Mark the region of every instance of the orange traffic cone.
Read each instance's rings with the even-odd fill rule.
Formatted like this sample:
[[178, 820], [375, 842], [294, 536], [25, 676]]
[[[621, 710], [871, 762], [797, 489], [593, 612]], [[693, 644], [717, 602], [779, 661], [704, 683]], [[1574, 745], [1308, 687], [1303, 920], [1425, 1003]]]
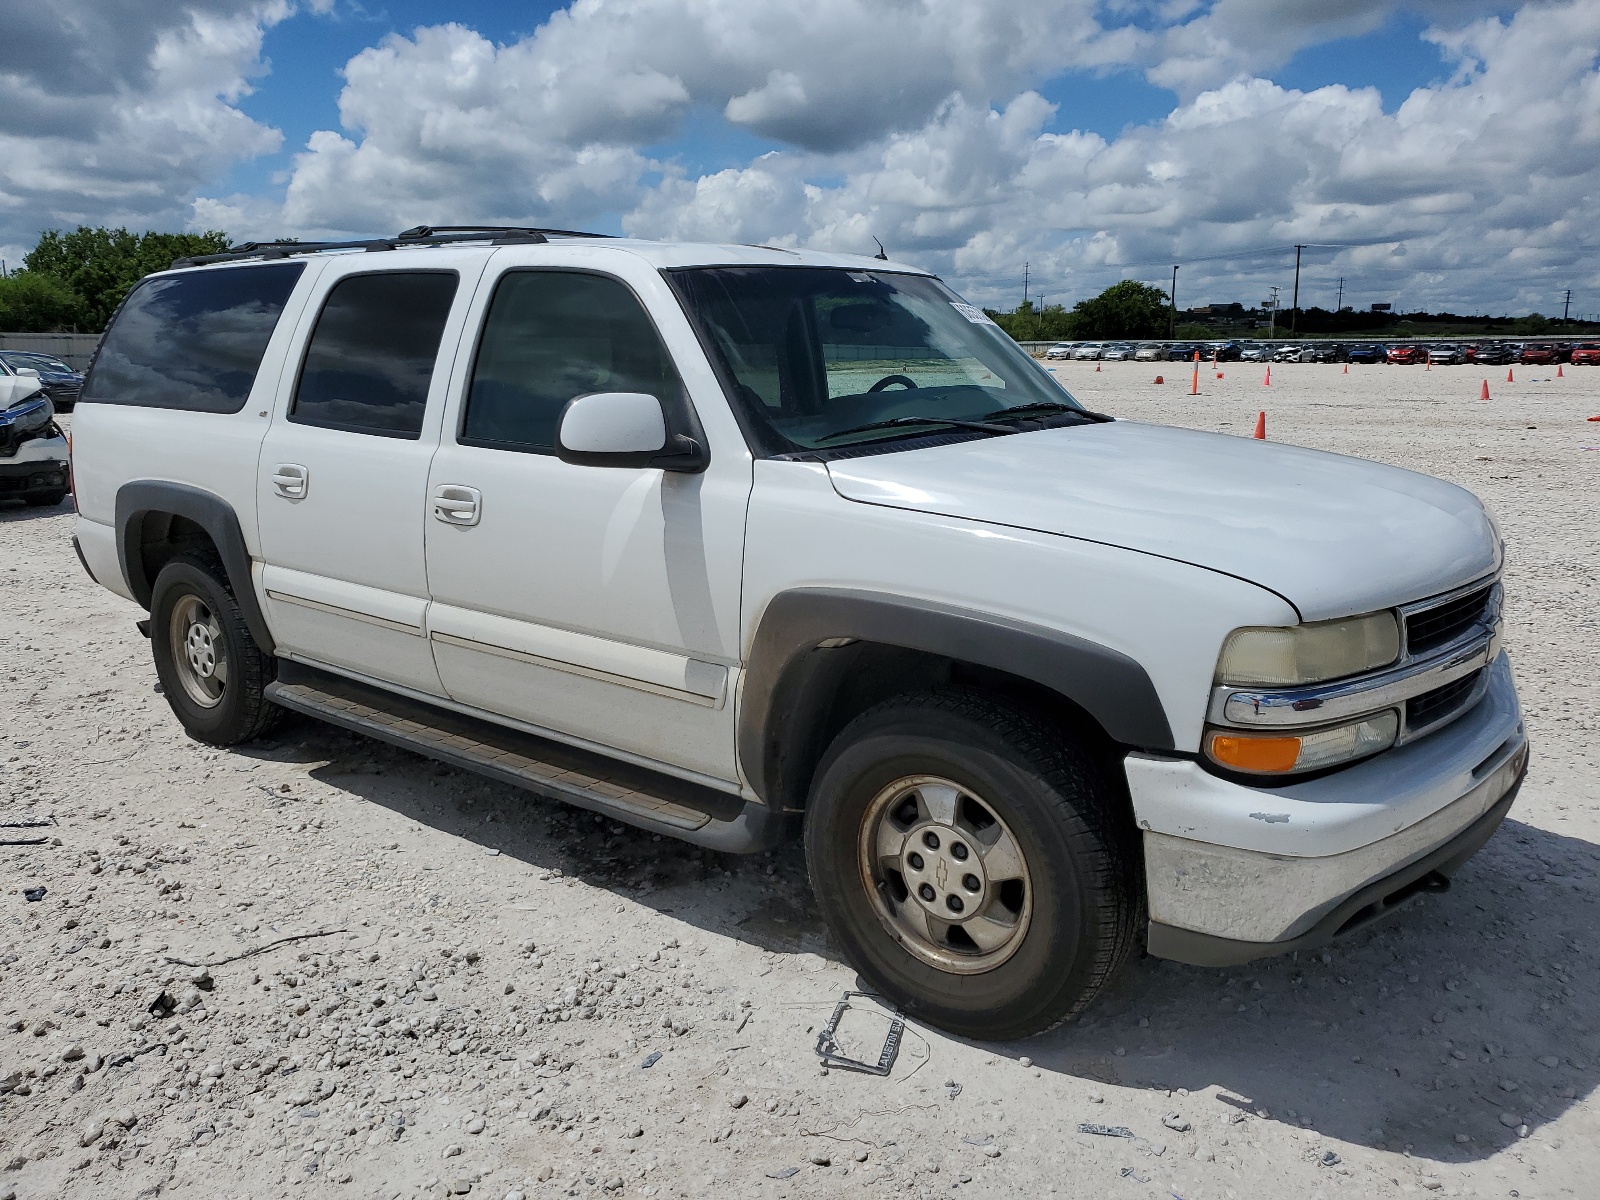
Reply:
[[1513, 370], [1508, 367], [1507, 383], [1514, 382]]
[[1198, 385], [1200, 361], [1200, 356], [1197, 350], [1194, 356], [1194, 361], [1190, 395], [1198, 395]]
[[1563, 369], [1561, 364], [1558, 363], [1557, 378], [1563, 378], [1564, 374]]
[[1255, 440], [1265, 440], [1266, 436], [1265, 411], [1259, 412], [1252, 436]]
[[1425, 360], [1425, 371], [1431, 371], [1431, 356]]
[[1154, 384], [1164, 384], [1164, 377], [1161, 375], [1157, 375], [1154, 380]]
[[1349, 372], [1348, 369], [1349, 364], [1346, 362], [1343, 367], [1343, 374], [1348, 375]]
[[1487, 401], [1491, 399], [1487, 379], [1483, 379], [1480, 400]]
[[1101, 364], [1097, 359], [1095, 369], [1097, 373], [1101, 371]]
[[1265, 375], [1263, 381], [1263, 386], [1270, 386], [1271, 382], [1271, 378], [1270, 363], [1266, 369]]

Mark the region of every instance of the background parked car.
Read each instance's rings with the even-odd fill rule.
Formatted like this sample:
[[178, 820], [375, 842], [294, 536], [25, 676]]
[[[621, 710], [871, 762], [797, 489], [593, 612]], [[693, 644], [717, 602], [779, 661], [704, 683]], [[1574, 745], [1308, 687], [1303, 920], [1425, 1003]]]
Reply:
[[1543, 343], [1524, 345], [1520, 357], [1520, 362], [1525, 364], [1542, 365], [1550, 365], [1556, 363], [1559, 359], [1556, 347]]
[[1514, 350], [1509, 345], [1502, 343], [1479, 344], [1471, 355], [1471, 362], [1487, 365], [1505, 365], [1511, 363], [1515, 357]]
[[1257, 362], [1269, 361], [1273, 352], [1270, 346], [1258, 343], [1252, 343], [1241, 346], [1240, 355], [1240, 361]]
[[1215, 344], [1212, 349], [1217, 362], [1240, 361], [1242, 354], [1242, 345], [1234, 340]]
[[1106, 346], [1102, 352], [1101, 357], [1103, 361], [1125, 361], [1130, 359], [1134, 356], [1135, 348], [1132, 343], [1114, 343]]
[[1072, 357], [1076, 360], [1094, 360], [1099, 358], [1103, 349], [1103, 343], [1082, 343], [1075, 348]]
[[56, 412], [71, 412], [81, 394], [84, 377], [62, 361], [47, 354], [6, 350], [0, 352], [0, 360], [14, 373], [20, 370], [32, 370], [38, 373], [43, 394], [49, 398]]
[[1465, 351], [1461, 346], [1453, 344], [1435, 344], [1426, 348], [1427, 360], [1430, 364], [1447, 365], [1454, 365], [1466, 362]]
[[1346, 358], [1350, 363], [1378, 363], [1386, 360], [1386, 349], [1381, 345], [1372, 343], [1352, 345], [1348, 348]]
[[1278, 346], [1273, 349], [1271, 361], [1280, 363], [1300, 361], [1302, 347], [1297, 344], [1287, 344]]
[[1190, 362], [1200, 347], [1193, 343], [1175, 343], [1167, 346], [1167, 360], [1177, 362]]
[[1071, 359], [1077, 343], [1063, 342], [1052, 346], [1045, 351], [1044, 358], [1052, 360]]
[[1583, 365], [1600, 366], [1600, 343], [1583, 343], [1574, 347], [1570, 359], [1571, 365]]
[[1147, 362], [1156, 361], [1165, 361], [1166, 351], [1165, 346], [1159, 343], [1144, 343], [1139, 346], [1134, 355], [1135, 361]]
[[1302, 356], [1302, 361], [1309, 361], [1319, 363], [1332, 363], [1346, 361], [1348, 354], [1348, 348], [1342, 343], [1317, 342], [1306, 348], [1309, 358]]
[[1393, 345], [1388, 347], [1386, 361], [1392, 364], [1414, 364], [1424, 361], [1424, 352], [1420, 346], [1409, 345]]

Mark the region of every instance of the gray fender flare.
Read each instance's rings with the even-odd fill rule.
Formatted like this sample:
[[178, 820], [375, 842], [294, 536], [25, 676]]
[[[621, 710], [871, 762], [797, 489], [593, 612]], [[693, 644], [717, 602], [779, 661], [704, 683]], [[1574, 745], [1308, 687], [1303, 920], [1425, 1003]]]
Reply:
[[154, 580], [147, 577], [141, 547], [144, 519], [151, 513], [168, 514], [188, 519], [203, 528], [216, 546], [235, 598], [253, 638], [267, 655], [275, 653], [275, 645], [253, 585], [252, 560], [238, 517], [227, 501], [214, 494], [186, 484], [156, 480], [135, 480], [121, 486], [117, 493], [115, 511], [119, 565], [132, 597], [144, 608], [149, 611]]
[[1067, 633], [996, 615], [918, 599], [848, 589], [806, 588], [780, 593], [769, 602], [753, 635], [743, 683], [737, 730], [737, 749], [745, 776], [770, 803], [780, 803], [785, 765], [804, 744], [806, 734], [791, 717], [828, 652], [818, 647], [827, 640], [852, 639], [924, 652], [999, 670], [1046, 687], [1088, 712], [1117, 744], [1149, 750], [1173, 750], [1172, 731], [1158, 693], [1143, 666], [1125, 654]]

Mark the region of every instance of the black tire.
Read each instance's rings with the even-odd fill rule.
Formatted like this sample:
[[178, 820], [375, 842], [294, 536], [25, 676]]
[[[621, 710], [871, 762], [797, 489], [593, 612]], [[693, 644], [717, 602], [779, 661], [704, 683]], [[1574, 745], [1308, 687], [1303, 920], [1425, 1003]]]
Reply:
[[[208, 555], [186, 553], [174, 557], [160, 570], [152, 590], [150, 633], [154, 661], [167, 701], [187, 732], [197, 740], [217, 746], [231, 746], [259, 736], [275, 723], [283, 711], [264, 697], [264, 688], [275, 678], [276, 660], [262, 652], [252, 637], [218, 560]], [[218, 686], [219, 695], [209, 706], [197, 701], [191, 691], [193, 671], [178, 660], [185, 648], [173, 644], [174, 611], [198, 603], [213, 619], [219, 660], [227, 664], [227, 679]]]
[[48, 492], [24, 494], [23, 498], [26, 505], [34, 507], [52, 507], [61, 505], [68, 494], [66, 490]]
[[[1108, 776], [1085, 749], [1027, 712], [973, 693], [940, 692], [895, 698], [860, 715], [839, 734], [818, 766], [806, 812], [805, 843], [815, 898], [848, 959], [870, 985], [908, 1014], [955, 1034], [987, 1040], [1009, 1040], [1044, 1032], [1081, 1011], [1108, 982], [1136, 944], [1142, 907], [1137, 839]], [[1030, 911], [1007, 957], [993, 967], [960, 974], [925, 960], [888, 916], [890, 882], [870, 882], [861, 838], [876, 805], [903, 780], [932, 776], [952, 782], [998, 816], [1026, 862]]]

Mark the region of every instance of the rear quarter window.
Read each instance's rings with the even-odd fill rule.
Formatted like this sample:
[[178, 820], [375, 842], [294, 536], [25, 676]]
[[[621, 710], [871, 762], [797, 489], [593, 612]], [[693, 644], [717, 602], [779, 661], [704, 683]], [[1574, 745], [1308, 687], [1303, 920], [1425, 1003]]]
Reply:
[[247, 401], [265, 351], [288, 298], [305, 267], [303, 263], [282, 263], [190, 272], [146, 279], [130, 293], [102, 340], [84, 388], [84, 401], [217, 413], [237, 413]]

